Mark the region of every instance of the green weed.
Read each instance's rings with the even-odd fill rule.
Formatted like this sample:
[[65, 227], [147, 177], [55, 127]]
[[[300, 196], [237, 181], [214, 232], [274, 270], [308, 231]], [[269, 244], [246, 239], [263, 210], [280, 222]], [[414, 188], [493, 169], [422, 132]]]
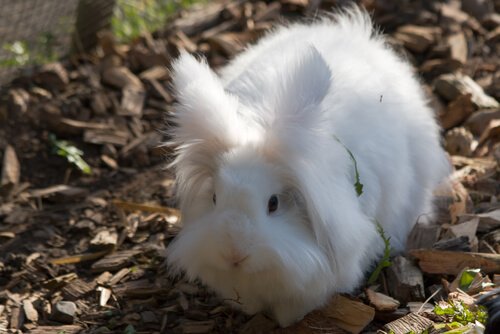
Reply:
[[448, 301], [447, 304], [437, 304], [434, 308], [434, 313], [437, 315], [446, 316], [453, 322], [458, 323], [462, 325], [466, 325], [469, 323], [475, 323], [475, 320], [485, 325], [487, 318], [487, 313], [486, 309], [482, 306], [469, 307], [462, 302], [458, 302]]
[[369, 277], [367, 284], [371, 285], [376, 282], [381, 272], [384, 268], [388, 267], [392, 264], [390, 260], [391, 247], [390, 242], [390, 237], [387, 237], [383, 228], [378, 222], [376, 222], [377, 230], [384, 242], [384, 252], [383, 256], [372, 273]]
[[77, 167], [81, 171], [85, 174], [91, 175], [92, 171], [91, 168], [85, 161], [82, 157], [84, 152], [70, 144], [66, 141], [62, 140], [58, 140], [54, 134], [49, 134], [49, 141], [52, 146], [54, 153], [62, 157], [66, 158], [69, 163]]
[[349, 155], [352, 161], [354, 166], [355, 176], [355, 181], [354, 186], [356, 193], [358, 197], [362, 195], [363, 191], [363, 185], [360, 181], [360, 177], [359, 172], [357, 166], [357, 162], [353, 154], [341, 140], [335, 135], [333, 135], [334, 139], [342, 145]]
[[205, 2], [208, 0], [122, 0], [118, 0], [114, 15], [111, 20], [112, 31], [117, 39], [122, 42], [128, 42], [139, 36], [145, 32], [152, 32], [164, 26], [168, 18], [181, 9], [188, 7], [195, 3]]

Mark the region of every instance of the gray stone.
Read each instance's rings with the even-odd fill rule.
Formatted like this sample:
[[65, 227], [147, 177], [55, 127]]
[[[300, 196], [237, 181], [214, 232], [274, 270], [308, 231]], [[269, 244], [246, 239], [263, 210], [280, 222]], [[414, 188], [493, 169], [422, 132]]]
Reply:
[[77, 312], [77, 308], [76, 304], [70, 301], [59, 301], [53, 306], [51, 318], [54, 321], [67, 324], [71, 324], [74, 322], [76, 313]]
[[499, 103], [494, 98], [486, 94], [480, 86], [470, 77], [459, 73], [450, 73], [448, 74], [443, 74], [436, 79], [434, 83], [434, 88], [436, 92], [445, 99], [449, 101], [452, 101], [459, 97], [467, 94], [471, 94], [471, 101], [477, 109], [499, 108]]

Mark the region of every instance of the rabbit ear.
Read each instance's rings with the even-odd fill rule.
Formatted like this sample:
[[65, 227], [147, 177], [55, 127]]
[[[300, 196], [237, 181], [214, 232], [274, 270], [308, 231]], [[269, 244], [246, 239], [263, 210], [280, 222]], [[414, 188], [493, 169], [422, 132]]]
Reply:
[[295, 153], [299, 154], [309, 150], [309, 146], [315, 142], [314, 137], [324, 135], [328, 127], [326, 120], [327, 115], [321, 105], [331, 86], [331, 72], [328, 65], [316, 48], [310, 46], [298, 57], [294, 57], [280, 76], [278, 92], [274, 98], [272, 111], [263, 116], [263, 125], [265, 133], [265, 139], [263, 143], [265, 150], [274, 155], [278, 154], [288, 156]]
[[184, 51], [173, 65], [173, 81], [178, 101], [175, 117], [178, 126], [174, 133], [175, 141], [184, 145], [202, 141], [211, 142], [211, 149], [221, 151], [230, 146], [237, 138], [237, 132], [234, 128], [237, 123], [237, 114], [238, 102], [236, 98], [226, 93], [219, 78], [209, 67], [205, 60], [199, 61]]
[[171, 144], [177, 147], [177, 155], [171, 166], [175, 168], [179, 189], [181, 196], [188, 198], [201, 188], [204, 181], [213, 176], [217, 163], [216, 159], [222, 152], [226, 151], [237, 143], [240, 122], [237, 115], [238, 100], [226, 92], [218, 76], [212, 71], [204, 60], [199, 61], [187, 53], [182, 53], [173, 65], [173, 81], [178, 103], [175, 108], [174, 120], [177, 125], [171, 132], [172, 138]]
[[282, 74], [280, 93], [277, 95], [276, 108], [278, 112], [306, 118], [310, 116], [306, 111], [311, 107], [320, 104], [328, 92], [331, 80], [331, 71], [328, 66], [323, 57], [314, 46], [310, 46], [300, 55], [291, 61], [291, 63]]

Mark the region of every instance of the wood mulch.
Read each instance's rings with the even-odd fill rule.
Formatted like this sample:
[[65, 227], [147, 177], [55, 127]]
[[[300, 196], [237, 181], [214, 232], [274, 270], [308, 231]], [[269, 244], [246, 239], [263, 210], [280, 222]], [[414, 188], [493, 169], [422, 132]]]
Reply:
[[[359, 291], [354, 299], [339, 295], [324, 309], [312, 313], [291, 329], [277, 329], [275, 323], [264, 315], [247, 316], [228, 307], [206, 288], [178, 277], [170, 277], [164, 265], [165, 248], [180, 229], [174, 196], [173, 177], [165, 167], [171, 151], [158, 145], [164, 140], [173, 101], [168, 66], [181, 49], [205, 55], [213, 67], [219, 67], [278, 22], [312, 17], [345, 1], [288, 0], [262, 1], [240, 1], [210, 2], [180, 13], [161, 31], [144, 35], [128, 45], [117, 44], [110, 33], [102, 32], [97, 52], [42, 66], [31, 74], [17, 78], [0, 93], [0, 156], [1, 160], [0, 207], [0, 333], [269, 333], [338, 333], [366, 331], [419, 332], [446, 320], [432, 313], [433, 303], [447, 298], [473, 305], [477, 296], [492, 288], [487, 283], [500, 284], [500, 181], [498, 171], [500, 155], [500, 1], [401, 1], [367, 0], [360, 1], [373, 15], [375, 22], [387, 36], [389, 44], [409, 60], [419, 75], [444, 129], [443, 142], [455, 167], [453, 186], [437, 190], [438, 220], [434, 225], [417, 225], [410, 238], [411, 251], [406, 257], [393, 258], [391, 267], [385, 269], [377, 285]], [[80, 148], [93, 173], [84, 174], [55, 153], [49, 134]], [[465, 267], [481, 269], [470, 286], [464, 287], [456, 279]]]

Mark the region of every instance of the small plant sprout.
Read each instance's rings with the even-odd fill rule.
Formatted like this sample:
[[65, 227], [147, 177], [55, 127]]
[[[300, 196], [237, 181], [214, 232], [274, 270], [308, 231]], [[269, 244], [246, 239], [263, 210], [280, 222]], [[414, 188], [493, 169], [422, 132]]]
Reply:
[[357, 162], [353, 154], [341, 140], [335, 135], [333, 135], [334, 139], [342, 145], [349, 155], [350, 157], [353, 162], [355, 174], [355, 181], [354, 186], [356, 193], [358, 197], [362, 195], [363, 191], [363, 185], [360, 181], [360, 177], [359, 172], [357, 166]]
[[90, 175], [92, 172], [91, 167], [82, 159], [83, 151], [77, 148], [66, 141], [62, 140], [58, 140], [54, 134], [49, 134], [49, 141], [52, 146], [53, 152], [54, 153], [62, 157], [66, 158], [69, 163], [77, 167], [81, 171], [85, 174]]
[[383, 269], [390, 266], [392, 264], [390, 261], [391, 246], [390, 243], [390, 237], [387, 237], [380, 223], [376, 222], [377, 230], [384, 242], [384, 252], [383, 256], [370, 276], [367, 283], [371, 285], [376, 282], [382, 270]]

